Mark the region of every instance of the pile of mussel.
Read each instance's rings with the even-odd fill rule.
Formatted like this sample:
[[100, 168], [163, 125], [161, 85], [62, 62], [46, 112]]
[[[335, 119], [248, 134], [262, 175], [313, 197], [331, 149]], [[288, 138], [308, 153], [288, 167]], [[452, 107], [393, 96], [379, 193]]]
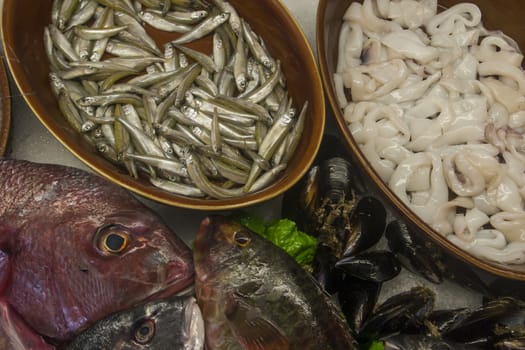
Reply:
[[[283, 199], [283, 216], [294, 220], [300, 229], [316, 237], [318, 242], [311, 273], [319, 282], [338, 302], [356, 338], [364, 345], [377, 340], [383, 340], [395, 349], [525, 349], [525, 303], [518, 297], [495, 293], [480, 275], [460, 261], [442, 251], [435, 243], [421, 236], [418, 231], [413, 230], [386, 208], [370, 188], [335, 137], [327, 137], [323, 142], [316, 161], [303, 180], [288, 192]], [[483, 294], [484, 302], [481, 306], [442, 310], [435, 308], [436, 293], [425, 285], [417, 286], [378, 302], [383, 283], [395, 278], [404, 269], [421, 276], [433, 284], [440, 284], [446, 279]]]

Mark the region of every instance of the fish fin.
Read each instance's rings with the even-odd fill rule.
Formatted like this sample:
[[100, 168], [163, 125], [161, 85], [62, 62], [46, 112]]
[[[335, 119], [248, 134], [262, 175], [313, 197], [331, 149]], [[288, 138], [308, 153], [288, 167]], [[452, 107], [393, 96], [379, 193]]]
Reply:
[[248, 350], [288, 350], [290, 347], [288, 339], [282, 330], [270, 320], [263, 315], [260, 309], [251, 305], [241, 295], [237, 294], [227, 300], [225, 315], [231, 329], [242, 345]]

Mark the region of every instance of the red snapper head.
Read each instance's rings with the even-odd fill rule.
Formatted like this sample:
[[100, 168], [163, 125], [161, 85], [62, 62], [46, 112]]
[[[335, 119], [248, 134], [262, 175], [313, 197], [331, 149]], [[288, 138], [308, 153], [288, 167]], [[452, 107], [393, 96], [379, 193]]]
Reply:
[[104, 214], [84, 212], [79, 207], [77, 211], [58, 218], [54, 216], [33, 220], [22, 227], [10, 245], [9, 259], [11, 270], [11, 279], [5, 292], [9, 303], [38, 333], [57, 340], [69, 339], [96, 321], [111, 313], [125, 309], [142, 301], [159, 299], [181, 291], [192, 285], [194, 272], [191, 251], [157, 216], [144, 207], [139, 206], [124, 210], [104, 208]]

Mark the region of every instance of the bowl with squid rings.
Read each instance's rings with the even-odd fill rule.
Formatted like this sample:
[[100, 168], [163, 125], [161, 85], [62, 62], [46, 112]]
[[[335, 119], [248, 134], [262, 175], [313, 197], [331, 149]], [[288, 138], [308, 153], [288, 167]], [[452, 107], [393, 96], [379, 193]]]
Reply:
[[277, 1], [225, 1], [185, 0], [138, 2], [116, 1], [44, 1], [6, 0], [3, 4], [2, 40], [10, 71], [25, 100], [42, 123], [66, 148], [97, 173], [142, 196], [169, 205], [202, 210], [223, 210], [247, 206], [277, 197], [299, 180], [311, 164], [319, 147], [324, 129], [325, 108], [322, 84], [313, 53], [302, 30], [285, 7]]
[[323, 85], [340, 133], [356, 163], [369, 178], [374, 188], [396, 214], [412, 228], [439, 246], [450, 255], [491, 274], [525, 281], [525, 209], [525, 155], [523, 145], [525, 126], [525, 80], [522, 51], [525, 47], [525, 35], [522, 29], [523, 10], [519, 1], [439, 1], [321, 0], [317, 12], [317, 46]]

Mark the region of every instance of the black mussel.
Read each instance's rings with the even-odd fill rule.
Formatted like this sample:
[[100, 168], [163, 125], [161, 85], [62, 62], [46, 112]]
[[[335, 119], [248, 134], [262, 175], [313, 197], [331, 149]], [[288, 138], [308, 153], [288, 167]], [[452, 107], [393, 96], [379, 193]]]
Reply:
[[333, 157], [326, 160], [322, 163], [321, 181], [320, 186], [323, 196], [328, 203], [338, 204], [342, 201], [355, 201], [355, 191], [352, 187], [352, 167], [349, 161], [341, 157]]
[[313, 271], [312, 273], [314, 277], [328, 294], [333, 294], [337, 292], [341, 283], [342, 272], [334, 267], [337, 260], [333, 252], [332, 248], [320, 243], [317, 247], [314, 256], [313, 267]]
[[376, 244], [381, 238], [385, 230], [387, 213], [385, 208], [381, 201], [374, 197], [368, 196], [360, 199], [352, 213], [349, 222], [347, 230], [348, 230], [344, 252], [344, 256], [352, 255], [365, 250]]
[[308, 217], [312, 217], [319, 205], [320, 190], [319, 192], [320, 170], [319, 165], [311, 167], [302, 181], [302, 188], [299, 194], [299, 206], [303, 213]]
[[317, 190], [318, 186], [320, 167], [317, 165], [310, 168], [301, 181], [285, 192], [285, 193], [282, 199], [282, 205], [281, 216], [292, 220], [296, 222], [298, 229], [310, 234], [309, 221], [309, 217], [313, 215], [313, 212], [317, 206], [319, 191]]
[[507, 296], [512, 297], [518, 300], [525, 302], [525, 283], [522, 281], [513, 280], [499, 277], [493, 279], [488, 288], [493, 295], [498, 296]]
[[472, 345], [458, 343], [442, 339], [438, 337], [429, 336], [417, 334], [397, 334], [384, 339], [384, 350], [476, 350], [480, 349], [479, 347]]
[[366, 321], [359, 333], [358, 338], [371, 339], [376, 339], [379, 337], [385, 337], [393, 334], [402, 332], [408, 328], [422, 328], [422, 325], [434, 307], [435, 299], [435, 295], [429, 288], [419, 286], [413, 288], [408, 291], [400, 293], [389, 298], [375, 308], [372, 314]]
[[372, 312], [377, 302], [381, 288], [381, 283], [361, 280], [354, 277], [345, 275], [342, 281], [337, 294], [337, 299], [347, 322], [352, 330], [359, 331], [368, 317]]
[[481, 278], [476, 269], [473, 265], [468, 265], [461, 260], [449, 254], [440, 255], [444, 264], [440, 264], [441, 271], [441, 275], [445, 278], [463, 287], [474, 291], [486, 297], [494, 297], [495, 295], [489, 288], [486, 282]]
[[440, 335], [448, 329], [452, 328], [456, 324], [460, 323], [469, 314], [471, 310], [468, 308], [458, 308], [456, 309], [445, 309], [435, 310], [429, 314], [428, 319], [428, 327], [429, 335]]
[[522, 328], [518, 330], [513, 330], [506, 332], [503, 334], [499, 334], [495, 339], [490, 345], [491, 349], [500, 350], [521, 350], [525, 349], [525, 330]]
[[[351, 160], [351, 156], [348, 150], [347, 145], [343, 143], [341, 138], [336, 135], [330, 134], [326, 134], [323, 139], [316, 157], [315, 164], [322, 164], [326, 160], [332, 158], [343, 158], [347, 160]], [[355, 166], [351, 166], [350, 177], [353, 189], [359, 194], [367, 193], [367, 187], [365, 183], [362, 170]], [[352, 165], [351, 161], [348, 165]]]
[[386, 250], [376, 250], [374, 251], [367, 251], [354, 255], [345, 257], [335, 263], [335, 267], [341, 269], [347, 274], [351, 275], [359, 279], [377, 282], [383, 282], [391, 279], [397, 276], [401, 270], [401, 266], [395, 255], [391, 252]]
[[431, 282], [439, 284], [443, 281], [442, 269], [443, 271], [442, 255], [434, 243], [428, 241], [417, 235], [417, 233], [409, 229], [405, 223], [398, 220], [394, 220], [388, 224], [385, 231], [385, 235], [387, 239], [390, 250], [395, 253], [402, 265], [414, 273], [418, 273]]
[[[328, 134], [324, 136], [316, 157], [312, 166], [302, 180], [287, 191], [283, 197], [282, 216], [292, 219], [298, 223], [298, 227], [305, 232], [310, 232], [311, 228], [307, 224], [306, 219], [315, 219], [314, 211], [319, 208], [321, 198], [326, 196], [326, 192], [332, 192], [331, 187], [341, 182], [331, 180], [334, 175], [345, 174], [342, 178], [344, 186], [350, 186], [352, 189], [352, 195], [356, 191], [361, 194], [367, 193], [367, 189], [359, 169], [351, 165], [349, 161], [350, 157], [346, 146], [337, 135]], [[332, 173], [327, 165], [331, 163], [339, 163], [343, 165], [343, 173], [339, 172]], [[321, 173], [326, 173], [321, 177]]]
[[316, 237], [320, 243], [331, 248], [336, 257], [341, 258], [348, 233], [348, 224], [350, 215], [356, 204], [356, 197], [353, 189], [351, 185], [351, 166], [349, 162], [342, 158], [335, 157], [326, 160], [320, 167], [318, 171], [313, 168], [309, 173], [302, 191], [311, 192], [300, 196], [301, 206], [304, 210], [307, 222], [306, 231]]
[[504, 297], [492, 300], [481, 306], [473, 309], [467, 312], [461, 311], [461, 317], [455, 317], [454, 322], [449, 322], [447, 327], [441, 331], [441, 337], [464, 343], [490, 344], [497, 335], [497, 332], [507, 328], [519, 327], [523, 326], [523, 315], [525, 311], [521, 302], [509, 297]]

